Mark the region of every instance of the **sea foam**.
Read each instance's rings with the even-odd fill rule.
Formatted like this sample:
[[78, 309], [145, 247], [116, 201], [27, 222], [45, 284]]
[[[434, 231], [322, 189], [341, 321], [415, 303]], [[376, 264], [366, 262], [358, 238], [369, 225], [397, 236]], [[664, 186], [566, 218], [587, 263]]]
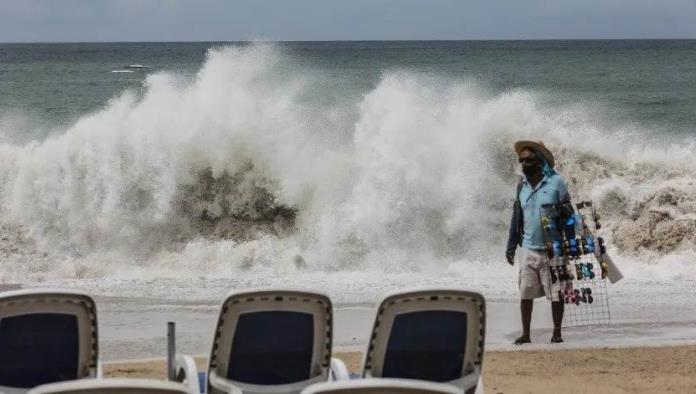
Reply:
[[694, 142], [662, 143], [642, 137], [652, 132], [630, 126], [602, 125], [593, 109], [582, 105], [558, 107], [544, 93], [515, 90], [492, 95], [480, 83], [397, 70], [385, 71], [375, 87], [337, 101], [325, 100], [323, 76], [294, 66], [288, 53], [271, 45], [257, 45], [211, 50], [201, 70], [193, 77], [160, 71], [147, 77], [143, 94], [125, 91], [98, 111], [84, 116], [61, 133], [28, 143], [0, 144], [0, 206], [4, 238], [0, 242], [0, 281], [32, 281], [58, 278], [203, 275], [219, 276], [267, 273], [284, 276], [300, 272], [331, 272], [452, 273], [502, 260], [517, 174], [512, 144], [519, 139], [543, 140], [557, 157], [557, 170], [566, 178], [574, 199], [594, 199], [603, 217], [604, 235], [625, 264], [684, 260], [696, 251], [696, 168], [692, 161]]

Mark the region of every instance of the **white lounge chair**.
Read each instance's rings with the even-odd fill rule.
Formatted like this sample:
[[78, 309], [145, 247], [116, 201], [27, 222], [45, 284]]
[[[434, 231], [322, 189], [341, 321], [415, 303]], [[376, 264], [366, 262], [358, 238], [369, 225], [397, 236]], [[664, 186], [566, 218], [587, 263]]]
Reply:
[[424, 290], [396, 294], [388, 297], [379, 305], [364, 362], [363, 378], [388, 378], [413, 379], [450, 384], [457, 387], [462, 393], [475, 393], [479, 386], [484, 348], [485, 324], [485, 302], [483, 296], [477, 293], [458, 290]]
[[[330, 299], [324, 295], [305, 291], [285, 290], [259, 290], [233, 293], [223, 302], [214, 335], [206, 380], [206, 391], [213, 394], [234, 392], [247, 393], [298, 393], [304, 388], [314, 383], [335, 379], [348, 379], [348, 371], [340, 360], [331, 360], [332, 328], [332, 305]], [[178, 356], [177, 361], [177, 380], [184, 382], [192, 389], [198, 385], [198, 378], [193, 361], [189, 356]]]
[[184, 384], [158, 380], [144, 379], [120, 378], [109, 378], [107, 379], [87, 379], [42, 385], [31, 390], [26, 394], [191, 394]]
[[424, 381], [405, 379], [358, 379], [346, 381], [318, 383], [308, 387], [301, 392], [301, 394], [461, 394], [461, 390], [451, 385]]
[[22, 393], [38, 385], [76, 379], [100, 377], [101, 371], [98, 356], [97, 312], [93, 299], [86, 294], [56, 290], [19, 290], [15, 291], [0, 292], [0, 391], [7, 394]]

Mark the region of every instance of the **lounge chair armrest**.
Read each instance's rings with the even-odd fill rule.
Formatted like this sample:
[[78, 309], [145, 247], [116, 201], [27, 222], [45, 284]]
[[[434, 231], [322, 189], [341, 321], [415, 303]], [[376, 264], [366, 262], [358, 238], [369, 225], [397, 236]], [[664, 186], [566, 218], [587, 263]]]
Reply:
[[209, 384], [217, 389], [225, 392], [229, 394], [243, 394], [242, 390], [226, 379], [219, 377], [215, 371], [211, 369], [208, 379]]
[[193, 394], [201, 392], [199, 385], [198, 374], [197, 368], [193, 357], [186, 355], [178, 355], [176, 358], [175, 381], [183, 383], [187, 388], [188, 391]]
[[483, 393], [483, 383], [481, 377], [480, 369], [478, 366], [474, 366], [473, 369], [469, 373], [462, 377], [459, 383], [465, 392], [475, 387], [476, 387], [475, 393]]
[[482, 376], [479, 376], [478, 381], [477, 387], [475, 393], [476, 394], [483, 394], [485, 393], [484, 386], [482, 378]]
[[330, 380], [334, 381], [349, 380], [350, 376], [349, 372], [344, 362], [337, 358], [331, 358], [330, 371]]

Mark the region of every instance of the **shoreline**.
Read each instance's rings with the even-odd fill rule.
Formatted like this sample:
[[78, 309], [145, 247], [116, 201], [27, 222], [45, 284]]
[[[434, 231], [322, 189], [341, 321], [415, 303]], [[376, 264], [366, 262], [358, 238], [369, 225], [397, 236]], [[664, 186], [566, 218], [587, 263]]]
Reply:
[[[568, 349], [527, 349], [487, 351], [484, 356], [483, 379], [486, 392], [495, 393], [569, 393], [643, 393], [666, 392], [688, 392], [696, 387], [696, 356], [696, 345], [654, 346], [647, 345], [612, 348]], [[165, 379], [165, 359], [152, 359], [143, 361], [124, 361], [104, 363], [104, 375], [108, 377], [132, 377]], [[362, 352], [337, 352], [333, 355], [343, 360], [351, 372], [359, 373], [362, 362]], [[196, 357], [199, 369], [205, 369], [205, 357]]]
[[[212, 333], [218, 318], [219, 301], [233, 288], [244, 288], [246, 282], [232, 282], [225, 280], [195, 280], [190, 278], [175, 280], [60, 281], [44, 283], [44, 287], [72, 289], [98, 295], [100, 355], [103, 361], [145, 359], [166, 355], [166, 329], [168, 322], [176, 322], [177, 350], [184, 354], [209, 356]], [[533, 343], [524, 348], [543, 350], [619, 347], [691, 345], [696, 343], [696, 306], [688, 296], [693, 284], [685, 281], [675, 284], [623, 281], [611, 287], [612, 307], [612, 320], [610, 325], [564, 328], [565, 344], [551, 345], [547, 343], [551, 335], [552, 320], [550, 308], [542, 301], [535, 303], [531, 331]], [[518, 350], [511, 345], [519, 333], [519, 301], [512, 295], [503, 297], [497, 289], [514, 289], [513, 272], [503, 277], [497, 271], [478, 277], [437, 278], [418, 275], [399, 275], [377, 283], [366, 275], [335, 275], [326, 277], [309, 274], [295, 278], [298, 287], [311, 288], [330, 295], [334, 304], [334, 352], [350, 352], [364, 350], [374, 322], [375, 304], [356, 306], [356, 302], [379, 299], [399, 287], [411, 287], [418, 281], [424, 286], [465, 288], [480, 292], [486, 296], [486, 350], [491, 351]], [[263, 280], [262, 287], [278, 287], [277, 283]], [[484, 284], [495, 282], [495, 292]]]

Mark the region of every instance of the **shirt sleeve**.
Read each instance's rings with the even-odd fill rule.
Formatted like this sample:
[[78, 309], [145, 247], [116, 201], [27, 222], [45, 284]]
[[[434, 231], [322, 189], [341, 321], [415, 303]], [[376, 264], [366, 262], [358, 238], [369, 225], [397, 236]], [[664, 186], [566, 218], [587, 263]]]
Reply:
[[517, 197], [517, 193], [516, 191], [514, 206], [513, 204], [512, 214], [509, 231], [509, 236], [506, 248], [506, 256], [510, 256], [514, 257], [517, 248], [520, 243], [522, 219], [519, 199]]
[[571, 198], [569, 193], [568, 188], [563, 178], [559, 176], [558, 178], [557, 187], [558, 196], [559, 202], [570, 202]]

